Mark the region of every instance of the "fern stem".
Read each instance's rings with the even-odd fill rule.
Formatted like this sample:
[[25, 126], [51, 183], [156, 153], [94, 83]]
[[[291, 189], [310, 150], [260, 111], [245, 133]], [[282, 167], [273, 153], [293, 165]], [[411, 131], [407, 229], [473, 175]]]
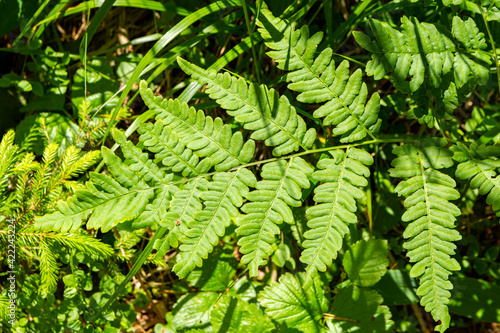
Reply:
[[[297, 157], [318, 153], [326, 152], [339, 149], [346, 149], [352, 147], [357, 147], [367, 145], [383, 143], [397, 143], [414, 144], [421, 141], [418, 139], [410, 139], [406, 140], [398, 138], [392, 139], [380, 139], [370, 140], [362, 142], [335, 146], [309, 150], [303, 152], [290, 155], [272, 158], [240, 165], [225, 171], [216, 171], [202, 174], [197, 176], [170, 182], [167, 184], [163, 184], [149, 187], [145, 189], [137, 190], [136, 192], [144, 191], [152, 189], [157, 189], [173, 185], [182, 184], [201, 178], [209, 177], [217, 174], [221, 172], [229, 172], [236, 171], [240, 169], [265, 164], [276, 161], [291, 159]], [[455, 140], [447, 139], [450, 142], [455, 142]]]
[[496, 69], [497, 78], [497, 82], [499, 91], [500, 91], [500, 66], [497, 52], [492, 34], [488, 24], [487, 16], [486, 15], [480, 1], [476, 0], [478, 7], [479, 10], [484, 21], [484, 22], [492, 48], [494, 61]]

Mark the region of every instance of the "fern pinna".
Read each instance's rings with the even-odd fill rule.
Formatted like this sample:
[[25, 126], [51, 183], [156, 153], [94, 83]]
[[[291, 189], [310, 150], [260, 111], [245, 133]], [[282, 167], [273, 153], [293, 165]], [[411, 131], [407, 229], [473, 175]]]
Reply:
[[[364, 148], [370, 144], [404, 142], [395, 148], [390, 176], [402, 179], [394, 190], [405, 198], [402, 222], [408, 222], [404, 235], [407, 254], [413, 264], [410, 274], [420, 280], [418, 291], [422, 304], [440, 323], [437, 329], [443, 332], [449, 325], [448, 303], [452, 286], [448, 276], [461, 267], [452, 257], [459, 235], [453, 224], [461, 212], [454, 202], [460, 197], [456, 182], [448, 175], [457, 160], [456, 177], [470, 182], [470, 187], [487, 196], [495, 211], [500, 211], [500, 186], [497, 180], [498, 155], [488, 156], [493, 150], [483, 146], [455, 144], [450, 148], [444, 139], [384, 139], [379, 133], [382, 122], [379, 116], [381, 103], [379, 93], [369, 91], [361, 69], [351, 70], [347, 59], [336, 65], [332, 48], [322, 46], [322, 31], [310, 36], [307, 25], [299, 29], [272, 14], [264, 4], [257, 18], [258, 31], [269, 50], [268, 55], [276, 61], [290, 90], [297, 93], [297, 100], [312, 110], [312, 118], [322, 119], [323, 129], [317, 131], [297, 110], [287, 97], [262, 84], [248, 83], [244, 79], [203, 69], [179, 57], [178, 66], [206, 88], [205, 93], [227, 112], [227, 118], [213, 118], [181, 101], [156, 98], [143, 80], [140, 84], [140, 93], [146, 105], [155, 115], [155, 120], [140, 125], [138, 143], [134, 144], [119, 130], [112, 130], [113, 139], [120, 145], [120, 154], [102, 147], [102, 154], [108, 173], [91, 173], [89, 181], [66, 201], [59, 202], [57, 212], [36, 218], [36, 226], [44, 230], [75, 231], [85, 223], [87, 228], [100, 229], [105, 232], [113, 228], [140, 229], [147, 227], [169, 229], [156, 245], [158, 259], [172, 247], [178, 249], [173, 270], [181, 279], [200, 267], [232, 225], [242, 264], [247, 265], [250, 277], [255, 277], [275, 252], [280, 233], [289, 225], [296, 223], [297, 208], [304, 205], [307, 226], [299, 231], [300, 257], [305, 272], [296, 277], [285, 275], [261, 293], [261, 303], [278, 323], [302, 325], [320, 332], [323, 327], [322, 317], [309, 311], [328, 311], [326, 305], [304, 303], [296, 319], [278, 314], [286, 302], [271, 295], [275, 290], [294, 290], [312, 299], [309, 288], [316, 288], [320, 280], [317, 272], [325, 272], [345, 249], [343, 242], [359, 219], [360, 202], [364, 201], [375, 154]], [[372, 39], [360, 32], [355, 34], [356, 40], [373, 56], [365, 71], [377, 80], [388, 74], [395, 87], [411, 95], [432, 87], [443, 96], [449, 97], [446, 112], [451, 112], [457, 103], [459, 90], [468, 91], [487, 80], [489, 61], [481, 52], [485, 40], [471, 20], [455, 18], [451, 30], [404, 17], [400, 30], [375, 20], [369, 21]], [[254, 157], [258, 140], [272, 149], [273, 158], [261, 162]], [[426, 121], [437, 119], [440, 114], [431, 110]], [[289, 298], [290, 305], [299, 302], [293, 297]], [[244, 130], [234, 130], [233, 123]]]
[[360, 45], [371, 53], [371, 60], [367, 63], [366, 72], [378, 81], [390, 73], [390, 79], [396, 88], [412, 96], [419, 106], [417, 111], [409, 112], [408, 115], [432, 126], [441, 118], [448, 120], [452, 118], [454, 109], [459, 106], [478, 84], [483, 85], [488, 81], [491, 62], [490, 57], [482, 51], [487, 47], [484, 36], [470, 17], [464, 20], [454, 15], [451, 30], [440, 25], [423, 22], [419, 22], [416, 18], [403, 16], [400, 28], [393, 28], [387, 23], [372, 19], [369, 24], [369, 36], [359, 31], [354, 32], [355, 39]]
[[410, 272], [411, 276], [420, 278], [420, 285], [416, 293], [422, 297], [421, 303], [441, 324], [435, 328], [440, 331], [449, 327], [450, 318], [447, 306], [451, 295], [449, 291], [453, 287], [447, 276], [452, 272], [460, 269], [458, 262], [449, 256], [454, 255], [456, 246], [453, 242], [461, 239], [460, 234], [454, 228], [455, 217], [461, 214], [457, 206], [449, 201], [458, 199], [460, 195], [456, 188], [456, 184], [452, 177], [438, 170], [453, 166], [452, 151], [442, 148], [448, 143], [443, 139], [426, 139], [417, 145], [411, 144], [405, 144], [394, 149], [394, 154], [398, 156], [392, 163], [394, 168], [390, 170], [391, 176], [406, 179], [398, 184], [395, 191], [406, 197], [404, 204], [408, 210], [402, 215], [402, 221], [409, 222], [403, 236], [409, 240], [403, 245], [409, 252], [410, 261], [415, 263]]

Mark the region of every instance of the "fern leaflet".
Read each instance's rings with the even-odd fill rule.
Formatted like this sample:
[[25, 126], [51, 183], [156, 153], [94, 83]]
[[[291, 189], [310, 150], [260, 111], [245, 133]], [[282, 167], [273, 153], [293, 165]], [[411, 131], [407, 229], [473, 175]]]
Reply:
[[320, 160], [317, 165], [320, 170], [314, 172], [312, 178], [323, 183], [315, 189], [314, 201], [320, 204], [308, 208], [306, 212], [309, 229], [304, 235], [305, 240], [302, 244], [305, 249], [302, 253], [300, 260], [308, 265], [306, 283], [309, 284], [313, 275], [318, 271], [325, 271], [335, 258], [342, 245], [342, 239], [349, 231], [348, 224], [358, 222], [355, 213], [357, 209], [356, 200], [363, 197], [364, 193], [360, 188], [368, 185], [366, 177], [371, 174], [367, 166], [373, 164], [373, 158], [368, 152], [355, 148], [348, 148], [345, 152], [341, 150], [335, 150], [330, 152], [333, 158]]
[[180, 257], [173, 269], [181, 279], [197, 266], [201, 267], [202, 263], [202, 259], [206, 259], [218, 241], [225, 233], [225, 228], [231, 223], [231, 217], [236, 217], [238, 213], [237, 207], [241, 206], [243, 202], [243, 198], [248, 192], [248, 186], [255, 186], [256, 180], [252, 172], [244, 168], [241, 168], [231, 173], [225, 172], [215, 174], [212, 181], [208, 183], [208, 191], [202, 192], [200, 196], [204, 203], [205, 207], [202, 211], [195, 213], [195, 219], [188, 223], [188, 229], [181, 239], [180, 253]]
[[186, 232], [188, 223], [194, 220], [195, 213], [202, 210], [201, 198], [200, 197], [201, 193], [208, 190], [208, 181], [204, 178], [197, 178], [187, 184], [180, 190], [176, 191], [173, 195], [170, 209], [166, 216], [167, 218], [166, 222], [169, 231], [164, 240], [159, 240], [162, 244], [158, 253], [163, 253], [168, 250], [168, 246], [177, 247], [182, 236]]
[[451, 158], [452, 152], [443, 148], [446, 144], [445, 139], [426, 139], [418, 146], [411, 144], [396, 147], [393, 152], [397, 157], [392, 163], [393, 169], [389, 170], [391, 176], [406, 179], [398, 184], [395, 190], [401, 195], [406, 197], [404, 204], [407, 210], [402, 216], [402, 220], [409, 223], [403, 235], [408, 240], [403, 245], [409, 252], [410, 261], [415, 263], [410, 272], [411, 277], [420, 277], [420, 285], [417, 292], [426, 311], [431, 312], [435, 320], [440, 320], [441, 324], [435, 329], [442, 332], [449, 327], [450, 318], [447, 306], [451, 294], [449, 292], [453, 287], [448, 277], [451, 272], [460, 269], [458, 262], [449, 256], [454, 254], [455, 244], [452, 242], [461, 239], [460, 234], [454, 228], [455, 217], [460, 215], [459, 207], [448, 201], [460, 198], [459, 192], [455, 189], [456, 183], [451, 177], [437, 170], [452, 166], [453, 162]]
[[85, 189], [78, 191], [66, 202], [62, 201], [58, 202], [58, 212], [36, 218], [36, 225], [43, 230], [59, 230], [63, 232], [73, 231], [80, 227], [82, 220], [89, 218], [87, 228], [102, 228], [103, 232], [107, 231], [121, 222], [129, 221], [138, 217], [142, 212], [155, 193], [144, 181], [140, 180], [135, 173], [107, 148], [103, 146], [102, 151], [103, 157], [110, 171], [114, 178], [104, 174], [92, 173]]
[[325, 103], [314, 112], [313, 116], [317, 118], [323, 118], [324, 125], [336, 125], [331, 134], [341, 136], [341, 142], [350, 142], [362, 139], [367, 135], [374, 138], [374, 133], [378, 132], [382, 121], [378, 118], [380, 99], [378, 93], [374, 93], [367, 102], [368, 91], [366, 85], [362, 80], [362, 72], [360, 68], [350, 75], [348, 61], [343, 61], [336, 69], [332, 48], [326, 48], [317, 55], [318, 46], [322, 39], [324, 33], [318, 32], [309, 38], [309, 28], [305, 25], [299, 30], [294, 30], [293, 26], [273, 16], [268, 9], [263, 8], [260, 13], [258, 24], [261, 28], [259, 30], [267, 46], [273, 50], [267, 53], [272, 58], [278, 62], [278, 68], [288, 71], [285, 76], [289, 89], [299, 92], [297, 100], [307, 103]]
[[500, 152], [498, 146], [478, 146], [475, 142], [468, 148], [461, 143], [454, 147], [455, 153], [453, 158], [461, 163], [457, 166], [456, 175], [459, 179], [466, 180], [470, 180], [470, 187], [473, 189], [479, 189], [480, 195], [487, 195], [486, 202], [492, 205], [493, 210], [500, 216], [500, 179], [497, 175], [496, 170], [500, 165], [500, 159], [498, 159]]
[[141, 141], [147, 149], [155, 154], [155, 163], [161, 162], [163, 165], [175, 172], [181, 172], [183, 176], [188, 176], [199, 175], [207, 172], [210, 168], [210, 163], [209, 159], [203, 159], [200, 163], [200, 159], [195, 155], [191, 149], [186, 148], [184, 144], [179, 138], [177, 134], [168, 127], [164, 127], [162, 123], [158, 121], [153, 124], [149, 123], [144, 124], [137, 130], [141, 135], [140, 137]]
[[235, 117], [235, 120], [243, 124], [244, 128], [255, 131], [251, 134], [251, 138], [257, 140], [263, 140], [267, 146], [276, 146], [273, 150], [274, 156], [280, 156], [296, 151], [300, 148], [307, 149], [311, 147], [316, 137], [316, 132], [312, 128], [308, 130], [303, 119], [297, 115], [296, 111], [285, 96], [279, 97], [274, 89], [269, 89], [264, 85], [247, 84], [243, 79], [232, 77], [229, 73], [218, 74], [214, 71], [206, 71], [193, 64], [189, 63], [185, 60], [178, 58], [178, 62], [181, 68], [201, 84], [207, 84], [207, 92], [222, 108], [226, 109], [228, 114]]
[[238, 219], [238, 227], [236, 232], [240, 238], [238, 244], [243, 255], [241, 262], [249, 265], [250, 276], [258, 276], [258, 267], [267, 263], [267, 259], [273, 252], [272, 245], [275, 240], [275, 236], [280, 230], [277, 225], [283, 222], [293, 223], [293, 215], [289, 206], [296, 207], [301, 207], [302, 189], [310, 187], [309, 178], [313, 170], [301, 157], [295, 157], [287, 161], [281, 160], [265, 164], [262, 169], [261, 175], [263, 179], [257, 183], [256, 190], [249, 193], [246, 198], [251, 202], [245, 204], [241, 210], [247, 214]]
[[173, 174], [167, 174], [148, 158], [148, 154], [144, 153], [131, 142], [126, 140], [125, 135], [120, 131], [113, 129], [112, 134], [115, 141], [120, 144], [122, 152], [125, 158], [125, 162], [130, 170], [136, 173], [141, 180], [154, 187], [154, 200], [146, 205], [144, 209], [139, 216], [130, 222], [130, 228], [137, 229], [151, 226], [157, 223], [172, 230], [173, 224], [168, 222], [167, 212], [170, 206], [170, 201], [172, 198], [172, 193], [174, 193], [179, 189], [173, 185], [169, 185], [173, 178]]
[[140, 86], [142, 98], [148, 107], [157, 113], [156, 120], [162, 122], [163, 126], [176, 133], [179, 139], [186, 147], [190, 149], [200, 158], [208, 158], [210, 162], [210, 166], [214, 166], [217, 171], [225, 171], [233, 167], [247, 163], [252, 159], [255, 148], [255, 142], [250, 140], [243, 144], [243, 138], [241, 132], [232, 133], [230, 125], [224, 125], [221, 118], [212, 119], [211, 117], [204, 115], [202, 110], [197, 111], [186, 103], [182, 103], [177, 100], [164, 100], [159, 97], [154, 97], [152, 91], [146, 88], [146, 82], [142, 81]]
[[[362, 47], [371, 52], [373, 58], [367, 65], [366, 70], [368, 74], [379, 80], [389, 73], [392, 73], [391, 79], [395, 87], [407, 93], [415, 92], [424, 82], [425, 78], [428, 77], [431, 85], [437, 88], [441, 85], [442, 79], [448, 73], [453, 75], [452, 81], [459, 89], [471, 80], [480, 84], [485, 84], [489, 77], [489, 67], [491, 63], [489, 56], [481, 51], [486, 45], [483, 33], [480, 33], [474, 21], [469, 18], [464, 21], [457, 16], [453, 16], [452, 34], [439, 24], [421, 23], [415, 18], [408, 18], [404, 16], [402, 19], [401, 30], [394, 29], [387, 23], [375, 20], [370, 20], [370, 27], [373, 38], [359, 32], [354, 32], [355, 39]], [[407, 76], [411, 76], [411, 81], [406, 81]]]

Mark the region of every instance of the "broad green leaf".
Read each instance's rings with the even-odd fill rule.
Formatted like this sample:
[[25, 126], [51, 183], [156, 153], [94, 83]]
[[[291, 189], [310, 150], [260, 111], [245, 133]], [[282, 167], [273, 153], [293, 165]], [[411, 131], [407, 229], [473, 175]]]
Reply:
[[202, 292], [194, 294], [188, 294], [179, 298], [172, 311], [173, 317], [172, 321], [176, 331], [183, 331], [192, 328], [206, 329], [210, 327], [210, 314], [216, 301], [218, 298], [219, 294], [214, 292]]
[[204, 262], [203, 266], [192, 271], [185, 279], [193, 286], [203, 291], [224, 291], [228, 287], [232, 280], [236, 271], [237, 262], [230, 250], [225, 250], [220, 246], [216, 246], [208, 259]]
[[407, 305], [418, 302], [418, 298], [416, 294], [418, 286], [418, 281], [414, 278], [410, 277], [409, 271], [396, 269], [394, 270], [389, 270], [374, 287], [384, 298], [384, 304], [389, 305]]
[[323, 287], [319, 279], [314, 279], [311, 287], [306, 290], [302, 287], [304, 275], [300, 273], [295, 275], [287, 273], [280, 277], [279, 282], [274, 282], [269, 286], [265, 287], [263, 291], [259, 293], [258, 300], [261, 305], [265, 307], [266, 314], [292, 331], [295, 329], [306, 332], [320, 332], [324, 329], [322, 312], [326, 312], [328, 305], [328, 300], [324, 292]]
[[368, 287], [373, 285], [379, 281], [382, 276], [386, 273], [389, 262], [387, 257], [388, 253], [388, 248], [387, 241], [372, 238], [367, 240], [361, 240], [351, 246], [344, 256], [343, 261], [343, 265], [350, 280], [355, 284], [359, 286]]
[[234, 333], [245, 332], [252, 333], [271, 332], [275, 329], [275, 325], [271, 321], [269, 317], [265, 316], [263, 312], [258, 308], [256, 304], [247, 303], [237, 298], [228, 296], [223, 296], [216, 305], [211, 313], [211, 321], [214, 332], [221, 332]]
[[465, 277], [455, 277], [451, 279], [454, 286], [453, 293], [449, 304], [450, 312], [480, 321], [492, 322], [496, 323], [500, 322], [500, 298], [497, 296], [500, 295], [500, 285], [483, 280]]
[[334, 299], [332, 315], [335, 316], [333, 321], [329, 323], [330, 332], [371, 332], [375, 333], [384, 332], [391, 332], [393, 324], [390, 311], [386, 306], [382, 306], [383, 298], [376, 291], [351, 285], [341, 289]]

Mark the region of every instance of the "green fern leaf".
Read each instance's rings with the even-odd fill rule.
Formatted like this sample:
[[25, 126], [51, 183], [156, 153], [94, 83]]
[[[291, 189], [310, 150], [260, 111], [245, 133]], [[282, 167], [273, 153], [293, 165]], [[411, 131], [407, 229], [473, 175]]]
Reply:
[[208, 181], [204, 178], [197, 178], [185, 185], [183, 189], [178, 191], [173, 194], [170, 210], [167, 214], [166, 227], [170, 230], [163, 241], [163, 249], [166, 250], [166, 246], [177, 247], [182, 236], [188, 230], [188, 226], [195, 218], [195, 213], [202, 210], [201, 193], [208, 191]]
[[188, 223], [188, 228], [181, 240], [180, 253], [180, 257], [173, 269], [180, 278], [184, 277], [197, 266], [201, 267], [202, 263], [202, 259], [206, 259], [213, 248], [224, 234], [226, 226], [229, 226], [231, 219], [238, 215], [238, 209], [243, 203], [243, 199], [249, 191], [248, 186], [255, 187], [256, 179], [252, 172], [244, 168], [242, 168], [230, 173], [225, 172], [215, 174], [212, 181], [208, 183], [208, 191], [202, 192], [200, 196], [204, 203], [205, 207], [202, 211], [195, 213], [195, 219]]
[[126, 140], [125, 135], [120, 131], [114, 129], [112, 132], [113, 137], [120, 146], [125, 159], [125, 164], [138, 175], [140, 179], [154, 188], [154, 200], [147, 204], [145, 208], [137, 218], [130, 222], [130, 228], [137, 229], [148, 227], [157, 223], [163, 226], [167, 227], [171, 230], [175, 224], [169, 222], [167, 214], [172, 198], [172, 194], [178, 191], [178, 188], [170, 183], [173, 179], [173, 174], [167, 174], [148, 158], [148, 154], [144, 153], [131, 142]]
[[368, 152], [355, 148], [349, 148], [345, 151], [337, 150], [330, 152], [334, 159], [323, 159], [318, 162], [317, 166], [320, 170], [314, 172], [312, 178], [323, 183], [316, 188], [314, 199], [318, 204], [307, 209], [306, 213], [308, 220], [309, 229], [304, 235], [305, 240], [302, 245], [305, 249], [302, 253], [300, 260], [308, 265], [306, 283], [309, 284], [313, 275], [318, 271], [325, 271], [335, 258], [342, 245], [342, 239], [349, 231], [348, 223], [357, 223], [356, 211], [357, 207], [355, 199], [360, 199], [365, 195], [361, 188], [368, 184], [366, 177], [371, 174], [367, 166], [373, 164], [373, 158]]
[[214, 166], [217, 171], [225, 171], [231, 168], [248, 163], [253, 157], [255, 147], [255, 143], [252, 139], [243, 144], [243, 138], [241, 132], [232, 133], [230, 125], [224, 125], [221, 118], [212, 119], [211, 117], [204, 115], [202, 110], [197, 111], [186, 103], [182, 103], [177, 100], [164, 100], [159, 97], [154, 98], [152, 90], [148, 89], [145, 81], [142, 81], [140, 87], [141, 95], [144, 101], [149, 108], [157, 113], [156, 120], [161, 121], [164, 126], [177, 134], [178, 138], [186, 147], [190, 149], [200, 158], [208, 158], [210, 161], [210, 166]]
[[251, 138], [257, 140], [265, 140], [266, 146], [277, 146], [273, 150], [274, 156], [281, 156], [296, 151], [300, 148], [305, 150], [311, 147], [316, 137], [316, 132], [312, 128], [308, 130], [304, 121], [296, 112], [295, 108], [291, 106], [289, 100], [284, 96], [279, 97], [275, 90], [270, 90], [264, 85], [258, 86], [252, 83], [248, 84], [241, 78], [236, 78], [227, 73], [218, 74], [214, 71], [207, 71], [178, 57], [179, 66], [201, 84], [207, 84], [206, 92], [223, 108], [227, 110], [228, 114], [235, 117], [236, 121], [242, 123], [245, 129], [252, 130]]
[[500, 164], [500, 150], [498, 146], [478, 146], [475, 142], [468, 148], [462, 144], [454, 147], [455, 153], [453, 158], [461, 163], [457, 166], [456, 175], [459, 179], [470, 181], [470, 187], [473, 189], [479, 189], [480, 195], [487, 195], [487, 203], [492, 205], [493, 210], [500, 216], [500, 179], [497, 175], [496, 171]]
[[168, 127], [164, 127], [162, 123], [158, 121], [153, 124], [149, 123], [144, 124], [139, 127], [138, 131], [141, 135], [140, 140], [149, 151], [155, 153], [155, 163], [161, 163], [175, 172], [181, 172], [183, 176], [190, 176], [204, 174], [210, 169], [210, 163], [209, 159], [205, 159], [200, 162], [199, 158], [194, 154], [192, 150], [187, 148], [179, 138], [177, 134]]
[[378, 118], [380, 103], [379, 93], [374, 93], [367, 102], [368, 93], [366, 85], [362, 80], [362, 72], [359, 68], [350, 76], [348, 61], [343, 61], [336, 69], [332, 48], [326, 48], [317, 55], [318, 46], [322, 39], [323, 33], [319, 32], [310, 37], [308, 27], [304, 26], [299, 30], [294, 30], [294, 26], [274, 17], [268, 9], [262, 8], [257, 24], [261, 27], [259, 31], [267, 46], [273, 50], [267, 54], [278, 62], [278, 68], [288, 71], [284, 78], [289, 82], [289, 89], [299, 92], [297, 100], [307, 103], [325, 103], [314, 112], [313, 116], [317, 118], [324, 118], [323, 125], [336, 125], [331, 134], [341, 136], [341, 142], [350, 142], [363, 139], [367, 134], [374, 138], [373, 133], [378, 132], [382, 121]]
[[238, 219], [236, 232], [240, 238], [238, 242], [242, 254], [241, 263], [248, 264], [250, 276], [258, 276], [258, 266], [267, 264], [267, 258], [273, 253], [272, 245], [275, 240], [275, 236], [280, 230], [277, 225], [283, 222], [293, 223], [293, 215], [290, 207], [301, 207], [302, 189], [310, 187], [309, 178], [313, 170], [301, 157], [295, 157], [287, 161], [281, 160], [265, 164], [262, 169], [261, 175], [263, 179], [257, 183], [256, 190], [249, 193], [246, 198], [251, 202], [245, 204], [241, 210], [247, 214]]
[[396, 147], [393, 152], [397, 157], [392, 163], [393, 169], [389, 170], [391, 176], [406, 179], [398, 184], [395, 190], [401, 195], [406, 197], [404, 204], [407, 210], [402, 216], [402, 220], [409, 223], [403, 235], [407, 240], [403, 246], [407, 249], [410, 261], [415, 263], [410, 272], [411, 277], [420, 277], [420, 285], [417, 292], [426, 311], [431, 312], [435, 320], [440, 320], [441, 324], [435, 329], [442, 332], [449, 327], [450, 318], [447, 306], [451, 294], [449, 292], [453, 287], [448, 277], [451, 272], [460, 269], [458, 262], [449, 256], [454, 254], [455, 246], [453, 242], [462, 238], [454, 228], [455, 216], [461, 215], [459, 208], [448, 200], [456, 200], [461, 196], [455, 189], [456, 183], [451, 177], [437, 170], [452, 166], [451, 151], [443, 148], [446, 144], [445, 139], [426, 139], [419, 146], [411, 144]]
[[265, 312], [272, 318], [292, 331], [309, 332], [322, 332], [326, 329], [322, 322], [323, 315], [328, 309], [328, 298], [325, 297], [324, 290], [319, 278], [315, 278], [313, 282], [312, 287], [307, 289], [302, 286], [303, 278], [303, 273], [299, 273], [295, 275], [287, 273], [280, 277], [279, 282], [274, 282], [269, 286], [265, 287], [263, 291], [259, 293], [258, 298], [259, 303], [265, 308]]
[[[449, 73], [453, 73], [453, 81], [459, 89], [472, 79], [479, 84], [485, 84], [489, 77], [489, 67], [491, 63], [489, 56], [480, 51], [486, 47], [484, 34], [480, 33], [473, 20], [469, 18], [464, 21], [457, 16], [453, 16], [452, 33], [439, 25], [427, 23], [421, 23], [415, 18], [402, 17], [400, 30], [393, 28], [387, 23], [375, 20], [370, 20], [370, 27], [373, 38], [359, 32], [354, 32], [355, 39], [361, 46], [372, 53], [372, 59], [367, 65], [366, 70], [369, 75], [373, 75], [376, 80], [380, 80], [387, 74], [392, 73], [390, 77], [396, 88], [408, 93], [416, 92], [427, 77], [433, 87], [439, 87], [444, 76]], [[410, 81], [405, 80], [410, 75]]]
[[149, 201], [154, 196], [154, 191], [132, 171], [115, 155], [108, 148], [102, 147], [102, 155], [114, 179], [107, 175], [103, 174], [91, 173], [90, 178], [84, 190], [77, 191], [73, 197], [69, 198], [67, 202], [62, 201], [58, 202], [58, 212], [36, 218], [36, 227], [45, 230], [55, 230], [63, 232], [74, 231], [81, 225], [82, 221], [90, 216], [87, 225], [88, 230], [102, 228], [103, 233], [120, 223], [135, 219], [142, 213]]

